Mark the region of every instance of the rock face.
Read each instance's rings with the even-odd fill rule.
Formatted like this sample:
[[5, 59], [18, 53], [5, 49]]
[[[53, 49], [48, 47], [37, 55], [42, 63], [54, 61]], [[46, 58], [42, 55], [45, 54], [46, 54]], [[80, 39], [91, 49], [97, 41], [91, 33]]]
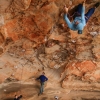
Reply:
[[[63, 96], [62, 92], [63, 93], [69, 93], [66, 89], [73, 90], [81, 90], [100, 91], [100, 49], [100, 7], [97, 8], [85, 27], [83, 33], [84, 34], [77, 34], [77, 32], [70, 30], [63, 19], [63, 8], [65, 4], [70, 7], [70, 16], [74, 11], [74, 7], [78, 4], [83, 2], [83, 0], [1, 0], [0, 3], [0, 85], [0, 93], [6, 95], [2, 90], [7, 86], [11, 83], [17, 83], [21, 82], [21, 84], [28, 83], [37, 84], [34, 79], [36, 78], [44, 71], [49, 79], [49, 83], [46, 86], [47, 92], [49, 95], [48, 89], [50, 89], [53, 91], [52, 86], [60, 90], [56, 92]], [[98, 0], [87, 0], [86, 3], [86, 13], [96, 2], [97, 4]], [[9, 100], [5, 98], [10, 98], [12, 94], [21, 90], [19, 88], [13, 92], [7, 92], [9, 95], [1, 100]], [[32, 100], [32, 95], [27, 95], [27, 100]], [[43, 99], [42, 96], [39, 100], [51, 100], [52, 98]], [[26, 95], [26, 92], [22, 93]], [[62, 97], [61, 100], [65, 100]], [[50, 93], [53, 94], [57, 93]], [[35, 95], [34, 98], [35, 100]]]

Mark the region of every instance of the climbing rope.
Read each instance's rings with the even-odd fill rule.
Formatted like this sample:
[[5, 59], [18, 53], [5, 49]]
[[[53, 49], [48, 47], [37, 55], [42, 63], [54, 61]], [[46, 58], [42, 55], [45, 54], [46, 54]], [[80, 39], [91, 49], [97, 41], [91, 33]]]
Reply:
[[71, 15], [69, 13], [68, 15], [69, 17], [73, 17], [77, 12], [73, 12], [75, 13]]
[[[24, 67], [29, 61], [28, 59], [27, 61], [24, 65], [22, 64], [21, 63], [22, 67], [21, 78], [22, 81], [23, 75], [23, 71]], [[20, 90], [19, 90], [22, 95], [21, 89], [22, 85], [22, 84], [21, 80], [20, 82]], [[29, 58], [30, 59], [33, 55]], [[23, 98], [26, 100], [28, 99]], [[25, 55], [25, 52], [24, 53]]]
[[[33, 55], [32, 54], [30, 58], [28, 58], [26, 62], [27, 63], [21, 64], [22, 66], [21, 76], [21, 80], [23, 79], [23, 70], [25, 66], [29, 61], [29, 59], [32, 58]], [[38, 59], [42, 66], [44, 66], [44, 63], [43, 65], [41, 61], [38, 57], [36, 53], [36, 58]], [[20, 91], [19, 89], [20, 93], [22, 92], [21, 89], [22, 85], [22, 81], [21, 81], [20, 82]], [[25, 53], [24, 51], [23, 56], [24, 58]], [[31, 66], [30, 64], [29, 68]], [[25, 100], [27, 100], [26, 98]], [[32, 62], [32, 64], [33, 64], [33, 63]], [[44, 70], [44, 69], [43, 68], [43, 70]]]

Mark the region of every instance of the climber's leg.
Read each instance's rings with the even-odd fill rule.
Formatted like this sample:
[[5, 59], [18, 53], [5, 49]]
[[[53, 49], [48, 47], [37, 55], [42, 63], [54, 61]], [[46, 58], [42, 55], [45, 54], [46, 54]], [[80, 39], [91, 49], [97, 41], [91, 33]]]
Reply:
[[40, 93], [39, 92], [38, 97], [41, 93], [42, 95], [44, 91], [44, 82], [41, 82]]
[[81, 16], [82, 9], [83, 5], [81, 4], [79, 4], [76, 8], [73, 18], [74, 19], [76, 18], [74, 17]]
[[81, 4], [80, 3], [77, 7], [76, 11], [74, 11], [81, 15], [83, 5]]
[[89, 9], [87, 13], [85, 14], [86, 18], [86, 23], [88, 20], [92, 15], [97, 7], [99, 7], [100, 3], [100, 2], [97, 2], [94, 6], [93, 8]]
[[86, 22], [87, 22], [94, 12], [95, 10], [95, 8], [91, 8], [91, 10], [90, 8], [86, 14], [85, 13], [86, 18]]

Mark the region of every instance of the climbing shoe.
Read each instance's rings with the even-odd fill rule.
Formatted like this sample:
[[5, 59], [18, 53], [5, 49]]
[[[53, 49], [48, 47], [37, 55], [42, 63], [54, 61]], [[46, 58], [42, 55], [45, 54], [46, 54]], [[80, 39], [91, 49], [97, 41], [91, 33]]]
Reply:
[[99, 2], [94, 5], [96, 9], [100, 4], [100, 2]]

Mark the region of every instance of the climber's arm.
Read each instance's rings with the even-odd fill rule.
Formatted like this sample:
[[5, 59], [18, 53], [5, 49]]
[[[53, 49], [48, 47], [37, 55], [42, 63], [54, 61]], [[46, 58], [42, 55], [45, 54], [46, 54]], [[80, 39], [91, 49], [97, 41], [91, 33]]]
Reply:
[[68, 13], [68, 9], [65, 5], [64, 9], [65, 9], [64, 19], [70, 29], [72, 26], [72, 25], [67, 15]]
[[72, 25], [67, 15], [68, 14], [64, 14], [64, 19], [70, 29], [72, 26]]
[[82, 18], [82, 22], [85, 26], [86, 21], [85, 23], [85, 15], [84, 17], [85, 11], [85, 2], [84, 0], [83, 4], [81, 16]]

